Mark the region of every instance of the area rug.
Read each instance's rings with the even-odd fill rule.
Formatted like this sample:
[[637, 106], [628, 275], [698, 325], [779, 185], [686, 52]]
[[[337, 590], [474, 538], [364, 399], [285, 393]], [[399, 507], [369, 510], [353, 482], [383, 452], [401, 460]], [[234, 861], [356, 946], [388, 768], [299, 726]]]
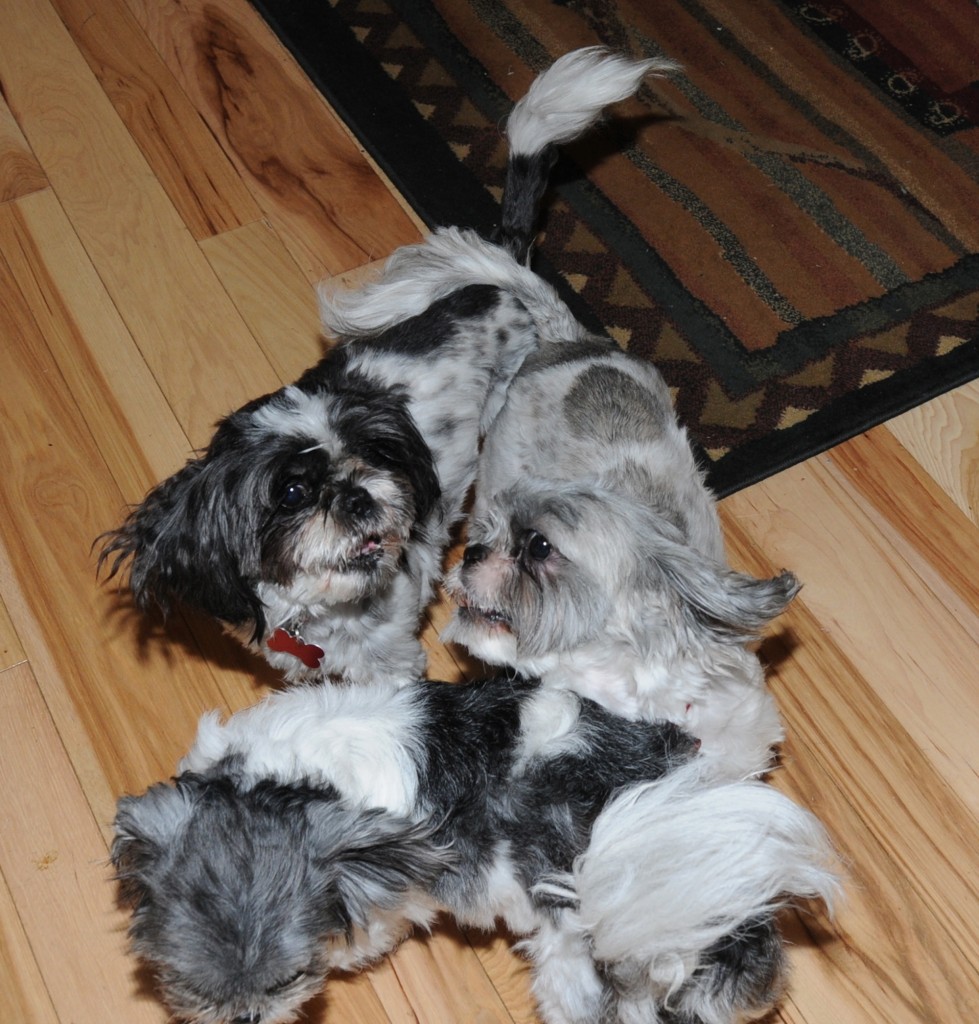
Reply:
[[979, 17], [974, 1], [819, 0], [254, 0], [257, 8], [397, 188], [428, 224], [464, 224], [490, 232], [496, 224], [506, 154], [500, 125], [536, 73], [573, 47], [602, 43], [637, 56], [663, 54], [681, 61], [683, 73], [651, 82], [586, 141], [569, 149], [559, 165], [534, 268], [558, 286], [580, 319], [662, 370], [674, 394], [678, 413], [701, 448], [712, 486], [722, 496], [778, 471], [979, 375]]

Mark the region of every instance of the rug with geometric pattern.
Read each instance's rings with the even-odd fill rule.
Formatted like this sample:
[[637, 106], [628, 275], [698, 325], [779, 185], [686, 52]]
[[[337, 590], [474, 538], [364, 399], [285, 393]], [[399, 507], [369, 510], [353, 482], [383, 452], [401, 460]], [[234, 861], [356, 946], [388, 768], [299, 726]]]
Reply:
[[713, 488], [722, 495], [756, 481], [979, 375], [979, 8], [974, 0], [819, 0], [253, 0], [257, 8], [400, 192], [429, 225], [460, 224], [491, 232], [496, 223], [506, 155], [500, 125], [535, 75], [567, 50], [600, 42], [636, 56], [663, 54], [683, 63], [683, 74], [649, 83], [584, 141], [567, 149], [558, 165], [534, 268], [558, 286], [580, 319], [659, 368], [673, 391], [679, 415], [701, 448]]

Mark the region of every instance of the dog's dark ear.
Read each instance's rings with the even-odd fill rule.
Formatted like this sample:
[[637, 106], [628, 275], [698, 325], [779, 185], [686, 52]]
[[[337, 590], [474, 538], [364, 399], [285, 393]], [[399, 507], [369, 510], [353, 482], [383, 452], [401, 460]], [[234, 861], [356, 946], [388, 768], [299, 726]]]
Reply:
[[427, 890], [444, 871], [452, 870], [455, 860], [450, 850], [436, 842], [429, 828], [381, 811], [351, 811], [333, 802], [312, 805], [307, 812], [315, 862], [328, 878], [332, 888], [339, 894], [345, 918], [355, 924], [365, 927], [378, 908], [391, 908], [398, 904], [406, 891], [415, 887]]
[[660, 535], [655, 544], [653, 554], [656, 568], [679, 600], [680, 612], [689, 627], [724, 642], [739, 643], [754, 639], [765, 625], [785, 610], [800, 588], [800, 583], [792, 573], [785, 571], [770, 579], [760, 579], [731, 569], [707, 558], [696, 550]]
[[335, 426], [348, 449], [370, 464], [384, 468], [407, 479], [413, 493], [417, 520], [425, 519], [441, 498], [441, 487], [432, 451], [420, 432], [402, 397], [385, 392], [364, 393], [338, 396], [335, 403], [337, 418]]
[[118, 802], [114, 826], [115, 835], [111, 848], [110, 855], [120, 886], [120, 894], [125, 901], [134, 905], [142, 902], [163, 865], [167, 862], [174, 838], [184, 829], [192, 814], [195, 801], [195, 790], [188, 786], [173, 786], [162, 783], [152, 786], [143, 796], [124, 796]]
[[167, 612], [175, 602], [183, 602], [236, 626], [253, 620], [264, 628], [262, 606], [241, 570], [248, 553], [233, 550], [230, 545], [255, 534], [234, 521], [251, 510], [232, 507], [232, 498], [219, 478], [223, 469], [212, 459], [205, 457], [192, 461], [153, 489], [118, 529], [100, 536], [99, 572], [108, 566], [107, 578], [112, 579], [128, 562], [129, 584], [138, 607], [145, 611], [155, 605]]

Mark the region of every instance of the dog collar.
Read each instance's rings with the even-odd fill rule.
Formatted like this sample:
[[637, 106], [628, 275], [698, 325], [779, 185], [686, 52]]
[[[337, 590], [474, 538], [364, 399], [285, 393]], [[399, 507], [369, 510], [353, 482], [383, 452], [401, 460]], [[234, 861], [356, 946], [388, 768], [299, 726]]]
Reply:
[[308, 668], [313, 669], [318, 668], [325, 653], [323, 649], [314, 644], [307, 644], [296, 630], [289, 629], [285, 626], [280, 626], [273, 631], [266, 641], [268, 648], [274, 651], [289, 654], [297, 658]]

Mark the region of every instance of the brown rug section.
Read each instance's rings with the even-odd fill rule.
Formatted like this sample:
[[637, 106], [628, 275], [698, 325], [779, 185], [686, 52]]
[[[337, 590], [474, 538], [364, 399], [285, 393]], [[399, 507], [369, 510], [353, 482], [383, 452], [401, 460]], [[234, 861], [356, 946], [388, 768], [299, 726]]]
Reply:
[[979, 374], [979, 13], [973, 0], [915, 4], [878, 0], [808, 4], [794, 0], [565, 0], [317, 0], [256, 0], [256, 5], [428, 223], [454, 222], [491, 230], [504, 174], [503, 118], [540, 70], [571, 48], [602, 43], [634, 55], [666, 55], [682, 62], [685, 72], [668, 80], [651, 80], [635, 100], [619, 105], [602, 129], [569, 150], [559, 166], [536, 265], [559, 284], [581, 318], [660, 368], [674, 392], [679, 414], [703, 449], [714, 485], [722, 494], [756, 480]]

